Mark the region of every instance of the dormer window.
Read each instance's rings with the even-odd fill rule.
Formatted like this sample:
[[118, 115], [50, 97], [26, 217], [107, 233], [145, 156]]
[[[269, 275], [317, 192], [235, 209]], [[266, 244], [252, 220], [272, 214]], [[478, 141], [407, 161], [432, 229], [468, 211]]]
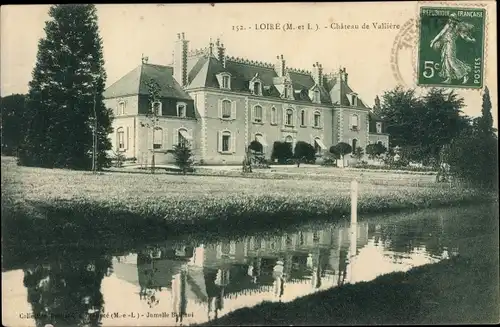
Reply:
[[227, 72], [223, 72], [216, 75], [221, 89], [231, 89], [231, 75]]
[[376, 125], [376, 133], [381, 134], [382, 132], [382, 124], [381, 122], [377, 122]]
[[315, 90], [313, 94], [313, 102], [316, 103], [320, 103], [320, 92], [319, 90]]
[[162, 106], [161, 102], [157, 101], [156, 100], [153, 104], [152, 102], [152, 111], [155, 116], [161, 116], [162, 114]]
[[223, 83], [223, 88], [228, 89], [230, 88], [230, 80], [229, 76], [223, 76], [222, 79], [223, 81], [222, 85]]
[[287, 84], [284, 84], [283, 98], [288, 99], [293, 98], [292, 87], [290, 84], [286, 83]]
[[252, 93], [255, 95], [262, 95], [262, 86], [261, 82], [257, 81], [256, 80], [253, 84]]
[[180, 102], [178, 102], [177, 105], [177, 116], [180, 117], [186, 117], [187, 106], [186, 103]]
[[351, 93], [351, 105], [353, 106], [357, 106], [358, 104], [358, 99], [357, 94], [353, 93]]

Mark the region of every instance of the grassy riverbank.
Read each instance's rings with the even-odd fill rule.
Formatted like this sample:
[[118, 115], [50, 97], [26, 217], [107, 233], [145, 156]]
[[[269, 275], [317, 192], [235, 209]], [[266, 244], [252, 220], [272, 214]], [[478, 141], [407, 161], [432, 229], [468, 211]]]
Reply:
[[304, 297], [289, 303], [272, 303], [266, 302], [255, 307], [237, 310], [207, 324], [208, 325], [330, 325], [417, 324], [436, 324], [499, 323], [500, 317], [498, 238], [498, 205], [485, 205], [482, 215], [472, 217], [471, 221], [450, 221], [448, 233], [456, 234], [461, 241], [457, 244], [460, 255], [439, 263], [415, 268], [405, 273], [394, 273], [382, 276], [372, 281], [343, 286]]
[[[305, 219], [323, 217], [330, 219], [350, 214], [349, 183], [332, 180], [276, 180], [221, 177], [109, 173], [95, 175], [86, 172], [19, 167], [12, 161], [2, 159], [2, 221], [4, 246], [22, 253], [34, 248], [61, 245], [70, 246], [73, 241], [81, 248], [83, 243], [89, 246], [100, 246], [110, 240], [136, 241], [192, 232], [213, 233], [233, 232], [243, 229], [258, 229], [285, 226]], [[424, 208], [487, 201], [488, 197], [469, 189], [375, 185], [361, 181], [358, 202], [360, 215], [407, 209]]]

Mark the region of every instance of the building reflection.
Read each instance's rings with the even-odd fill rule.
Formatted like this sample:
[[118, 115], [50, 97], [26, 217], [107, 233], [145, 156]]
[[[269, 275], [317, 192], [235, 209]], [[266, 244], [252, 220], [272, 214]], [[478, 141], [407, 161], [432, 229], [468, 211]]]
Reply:
[[[181, 244], [159, 245], [146, 248], [136, 254], [114, 259], [114, 270], [116, 275], [140, 286], [139, 297], [151, 307], [157, 306], [166, 307], [155, 294], [165, 289], [171, 292], [172, 312], [177, 312], [179, 322], [190, 312], [189, 303], [204, 306], [209, 320], [219, 317], [221, 312], [233, 309], [237, 302], [249, 305], [250, 298], [255, 298], [257, 302], [263, 299], [288, 300], [325, 288], [343, 284], [348, 281], [347, 270], [351, 243], [349, 227], [336, 226], [271, 236], [252, 236], [237, 240], [231, 240], [209, 244]], [[362, 247], [368, 243], [368, 224], [358, 224], [355, 236], [355, 247]], [[136, 277], [130, 273], [130, 265], [125, 261], [136, 259]]]

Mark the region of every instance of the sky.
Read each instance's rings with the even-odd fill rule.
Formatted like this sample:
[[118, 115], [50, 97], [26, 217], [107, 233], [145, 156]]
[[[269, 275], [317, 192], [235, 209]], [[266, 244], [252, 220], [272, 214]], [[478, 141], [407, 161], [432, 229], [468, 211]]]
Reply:
[[[277, 55], [283, 55], [288, 67], [310, 70], [315, 62], [322, 63], [325, 73], [345, 67], [349, 75], [349, 84], [365, 103], [372, 107], [375, 96], [380, 95], [401, 83], [407, 87], [416, 87], [414, 72], [414, 55], [411, 49], [401, 49], [397, 56], [402, 77], [400, 81], [395, 79], [391, 65], [391, 55], [399, 29], [329, 29], [331, 23], [355, 25], [383, 23], [401, 26], [418, 14], [418, 2], [359, 2], [355, 3], [223, 4], [168, 4], [115, 4], [97, 5], [100, 34], [103, 40], [103, 50], [108, 86], [139, 65], [143, 54], [149, 57], [149, 63], [167, 65], [171, 63], [174, 43], [178, 33], [184, 32], [191, 49], [206, 47], [211, 39], [220, 38], [227, 48], [227, 55], [274, 63]], [[10, 5], [1, 7], [1, 66], [1, 96], [17, 93], [26, 93], [36, 59], [38, 40], [45, 36], [44, 27], [48, 18], [49, 5]], [[494, 1], [486, 1], [488, 31], [487, 35], [485, 84], [489, 86], [493, 107], [492, 113], [497, 126], [497, 98], [496, 8]], [[461, 89], [456, 92], [465, 98], [464, 113], [471, 116], [480, 116], [482, 91]], [[318, 31], [300, 30], [289, 31], [277, 30], [256, 30], [256, 26], [275, 23], [300, 25], [321, 26]], [[237, 32], [234, 26], [244, 26], [246, 30]]]

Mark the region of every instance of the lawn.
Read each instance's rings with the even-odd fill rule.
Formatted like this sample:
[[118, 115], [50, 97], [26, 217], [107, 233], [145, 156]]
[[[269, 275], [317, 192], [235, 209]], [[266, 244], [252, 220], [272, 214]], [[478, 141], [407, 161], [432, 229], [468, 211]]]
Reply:
[[[260, 229], [277, 228], [312, 218], [326, 218], [330, 220], [350, 213], [349, 182], [332, 179], [308, 179], [306, 174], [299, 179], [276, 179], [205, 176], [187, 176], [163, 174], [134, 174], [110, 172], [94, 175], [88, 172], [20, 167], [10, 158], [2, 158], [2, 221], [4, 244], [19, 251], [25, 251], [39, 245], [44, 247], [62, 245], [68, 246], [70, 242], [92, 246], [114, 239], [127, 240], [142, 240], [194, 232], [213, 233], [231, 232], [251, 228]], [[407, 209], [424, 208], [490, 200], [489, 196], [470, 189], [379, 185], [360, 179], [358, 207], [360, 215]]]

